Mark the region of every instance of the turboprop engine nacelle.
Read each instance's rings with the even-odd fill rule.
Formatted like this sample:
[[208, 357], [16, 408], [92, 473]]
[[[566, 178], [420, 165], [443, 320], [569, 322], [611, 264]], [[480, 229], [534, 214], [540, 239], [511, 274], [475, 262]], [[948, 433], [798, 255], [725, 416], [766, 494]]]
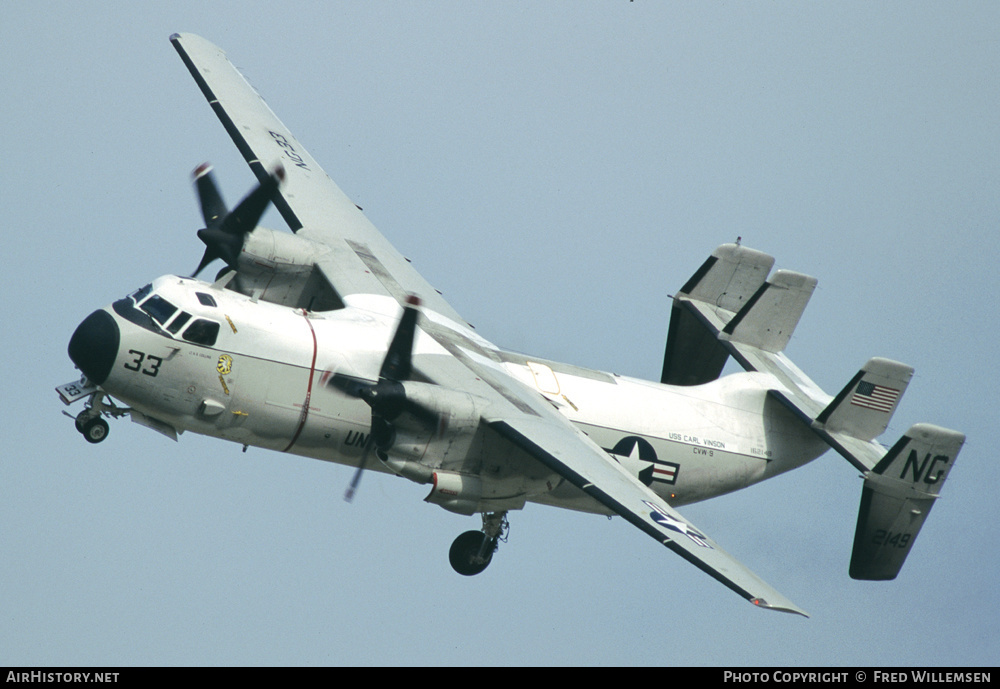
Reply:
[[286, 232], [258, 227], [246, 235], [237, 263], [237, 275], [233, 285], [237, 291], [257, 299], [286, 306], [314, 311], [334, 310], [344, 305], [322, 273], [316, 266], [317, 259], [329, 252], [329, 248], [305, 238]]
[[299, 273], [310, 270], [315, 262], [315, 257], [327, 252], [328, 248], [311, 240], [283, 231], [277, 231], [262, 227], [258, 227], [246, 235], [239, 262], [241, 270], [265, 270], [273, 272], [295, 272]]
[[[432, 489], [424, 500], [458, 514], [469, 515], [479, 512], [495, 512], [523, 508], [528, 496], [548, 492], [554, 484], [552, 475], [546, 470], [509, 472], [501, 470], [490, 461], [496, 450], [491, 430], [480, 423], [488, 403], [476, 396], [430, 384], [408, 381], [403, 385], [407, 399], [436, 415], [439, 421], [428, 442], [420, 448], [404, 445], [418, 426], [402, 415], [397, 422], [398, 434], [386, 464], [402, 475], [421, 483], [432, 483]], [[406, 459], [401, 459], [411, 447], [415, 452]], [[536, 462], [529, 461], [533, 468], [539, 468]]]
[[421, 382], [407, 381], [401, 385], [406, 407], [411, 413], [398, 415], [391, 423], [392, 431], [389, 437], [379, 442], [379, 448], [393, 456], [421, 462], [428, 453], [428, 448], [434, 451], [428, 454], [434, 458], [434, 468], [464, 462], [471, 455], [485, 401], [470, 394]]
[[393, 422], [390, 442], [379, 447], [386, 453], [382, 460], [394, 472], [418, 483], [433, 484], [426, 501], [453, 512], [468, 515], [480, 510], [484, 494], [484, 478], [475, 474], [481, 469], [482, 439], [479, 422], [486, 402], [474, 395], [421, 382], [408, 381], [401, 386], [411, 413], [399, 415]]

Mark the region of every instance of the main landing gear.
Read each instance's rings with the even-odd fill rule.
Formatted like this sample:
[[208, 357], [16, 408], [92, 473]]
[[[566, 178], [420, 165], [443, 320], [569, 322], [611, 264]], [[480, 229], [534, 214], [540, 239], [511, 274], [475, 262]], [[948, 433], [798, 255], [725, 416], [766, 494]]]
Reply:
[[506, 542], [509, 525], [505, 512], [482, 513], [483, 526], [481, 531], [467, 531], [457, 537], [450, 548], [449, 555], [450, 562], [454, 570], [461, 575], [468, 576], [479, 574], [489, 565], [501, 541]]

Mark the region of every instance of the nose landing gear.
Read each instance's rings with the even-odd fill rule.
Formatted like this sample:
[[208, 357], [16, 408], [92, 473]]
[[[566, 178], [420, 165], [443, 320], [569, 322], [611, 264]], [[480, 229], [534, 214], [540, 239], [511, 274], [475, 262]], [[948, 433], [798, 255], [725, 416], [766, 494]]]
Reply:
[[78, 415], [75, 420], [76, 429], [81, 433], [88, 442], [93, 443], [97, 443], [101, 442], [107, 437], [109, 430], [109, 426], [107, 422], [99, 416], [89, 418], [86, 410]]
[[467, 531], [458, 536], [453, 543], [449, 552], [449, 560], [454, 570], [458, 573], [465, 576], [471, 576], [481, 573], [489, 564], [501, 541], [506, 542], [509, 525], [505, 512], [482, 514], [483, 526], [481, 531]]
[[104, 393], [98, 390], [91, 394], [84, 410], [75, 417], [67, 414], [73, 418], [77, 431], [81, 433], [86, 441], [93, 444], [99, 443], [107, 438], [109, 431], [109, 425], [102, 416], [117, 418], [126, 414], [129, 410], [118, 407], [108, 398], [106, 403]]

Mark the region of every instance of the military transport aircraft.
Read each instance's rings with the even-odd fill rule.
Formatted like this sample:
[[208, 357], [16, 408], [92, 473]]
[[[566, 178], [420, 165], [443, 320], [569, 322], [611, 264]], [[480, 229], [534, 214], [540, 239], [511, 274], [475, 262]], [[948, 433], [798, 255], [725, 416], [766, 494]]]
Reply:
[[[891, 579], [897, 575], [965, 439], [963, 434], [927, 424], [915, 424], [889, 449], [876, 442], [899, 403], [914, 370], [881, 357], [869, 360], [835, 397], [826, 394], [782, 353], [817, 281], [786, 269], [772, 273], [773, 257], [736, 243], [719, 246], [674, 297], [661, 381], [648, 382], [504, 351], [477, 334], [366, 219], [262, 100], [220, 49], [196, 35], [174, 34], [170, 41], [261, 184], [231, 211], [226, 207], [206, 164], [194, 172], [206, 227], [197, 233], [207, 248], [194, 276], [217, 258], [226, 263], [215, 282], [165, 275], [86, 317], [73, 334], [67, 350], [84, 377], [56, 389], [66, 404], [85, 401], [75, 425], [90, 443], [105, 440], [109, 419], [124, 416], [173, 438], [186, 431], [357, 467], [346, 497], [351, 498], [365, 469], [392, 473], [431, 487], [425, 500], [456, 513], [482, 516], [482, 529], [461, 534], [450, 549], [451, 564], [462, 575], [481, 573], [506, 535], [508, 513], [529, 501], [623, 518], [759, 607], [805, 614], [678, 513], [674, 507], [731, 492], [800, 466], [833, 448], [865, 475], [849, 575], [858, 579]], [[293, 233], [255, 226], [272, 201]], [[730, 355], [747, 371], [719, 377]]]

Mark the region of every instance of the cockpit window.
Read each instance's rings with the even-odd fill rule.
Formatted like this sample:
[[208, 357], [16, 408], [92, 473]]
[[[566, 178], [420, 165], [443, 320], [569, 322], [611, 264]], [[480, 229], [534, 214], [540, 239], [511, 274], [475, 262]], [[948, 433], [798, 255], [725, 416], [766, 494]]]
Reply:
[[145, 298], [151, 292], [152, 288], [152, 284], [150, 283], [139, 289], [130, 295], [136, 305]]
[[219, 323], [205, 319], [198, 318], [185, 331], [182, 336], [186, 341], [207, 346], [214, 346], [220, 329]]
[[147, 313], [162, 326], [178, 309], [172, 304], [158, 295], [154, 295], [141, 304], [140, 308]]
[[174, 334], [178, 333], [191, 318], [191, 314], [183, 311], [175, 317], [167, 327], [167, 329], [170, 333]]
[[206, 306], [216, 307], [217, 305], [213, 297], [209, 294], [200, 292], [196, 292], [196, 295], [200, 303]]

